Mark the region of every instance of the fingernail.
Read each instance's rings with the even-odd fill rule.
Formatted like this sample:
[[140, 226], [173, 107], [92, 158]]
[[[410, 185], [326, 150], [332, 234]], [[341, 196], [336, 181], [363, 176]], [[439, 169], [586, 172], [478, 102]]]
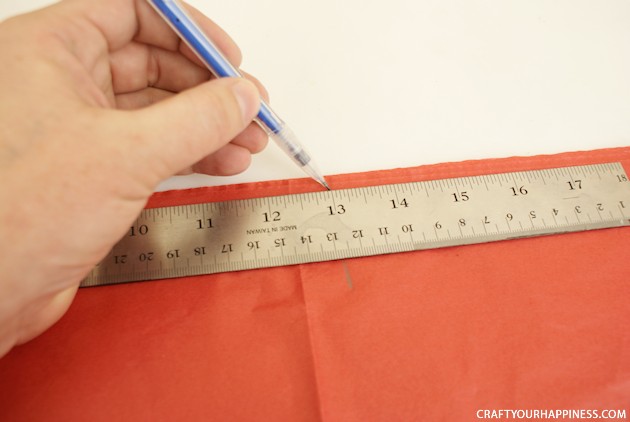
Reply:
[[243, 118], [243, 122], [246, 124], [251, 122], [258, 112], [260, 105], [260, 96], [258, 91], [254, 84], [245, 79], [240, 78], [237, 79], [232, 87], [233, 92], [241, 110], [241, 114]]

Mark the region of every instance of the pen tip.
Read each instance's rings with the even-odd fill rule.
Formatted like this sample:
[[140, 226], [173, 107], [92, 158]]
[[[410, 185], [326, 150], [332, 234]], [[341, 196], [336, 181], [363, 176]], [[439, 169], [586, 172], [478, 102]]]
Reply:
[[327, 190], [330, 191], [331, 189], [327, 182], [322, 174], [314, 168], [312, 164], [307, 164], [302, 167], [303, 170], [314, 180]]

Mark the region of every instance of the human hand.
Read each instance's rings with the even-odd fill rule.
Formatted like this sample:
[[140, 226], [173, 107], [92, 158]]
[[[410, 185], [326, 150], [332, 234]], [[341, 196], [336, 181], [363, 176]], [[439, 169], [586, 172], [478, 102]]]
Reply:
[[[211, 80], [207, 70], [144, 0], [67, 0], [37, 12], [8, 20], [0, 24], [0, 188], [0, 355], [41, 333], [65, 313], [81, 280], [125, 234], [158, 183], [173, 174], [192, 171], [222, 175], [240, 172], [249, 165], [250, 155], [265, 147], [267, 136], [250, 122], [257, 113], [263, 87], [242, 79]], [[240, 51], [227, 35], [201, 14], [191, 9], [194, 17], [236, 66], [240, 64]]]

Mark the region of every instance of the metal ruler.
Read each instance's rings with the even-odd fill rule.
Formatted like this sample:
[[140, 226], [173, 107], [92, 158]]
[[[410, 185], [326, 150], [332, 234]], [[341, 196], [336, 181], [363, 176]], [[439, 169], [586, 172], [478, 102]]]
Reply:
[[89, 286], [187, 276], [324, 261], [503, 240], [630, 225], [630, 181], [620, 162], [497, 174], [259, 198], [150, 209], [144, 210], [125, 236], [83, 282], [81, 286]]

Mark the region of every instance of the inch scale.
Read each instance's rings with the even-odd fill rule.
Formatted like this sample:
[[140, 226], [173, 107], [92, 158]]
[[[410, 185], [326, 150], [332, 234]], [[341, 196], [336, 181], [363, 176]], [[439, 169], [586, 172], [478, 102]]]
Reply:
[[600, 164], [407, 183], [160, 208], [144, 210], [126, 235], [80, 285], [90, 286], [198, 275], [324, 261], [487, 242], [630, 225], [630, 184], [628, 176], [620, 163]]

